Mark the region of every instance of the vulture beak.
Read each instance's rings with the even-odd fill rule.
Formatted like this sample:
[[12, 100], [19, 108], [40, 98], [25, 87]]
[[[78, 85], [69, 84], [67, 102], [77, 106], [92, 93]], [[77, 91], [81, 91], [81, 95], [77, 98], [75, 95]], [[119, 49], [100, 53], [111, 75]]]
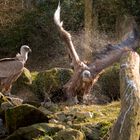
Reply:
[[32, 51], [29, 47], [29, 52], [33, 52]]

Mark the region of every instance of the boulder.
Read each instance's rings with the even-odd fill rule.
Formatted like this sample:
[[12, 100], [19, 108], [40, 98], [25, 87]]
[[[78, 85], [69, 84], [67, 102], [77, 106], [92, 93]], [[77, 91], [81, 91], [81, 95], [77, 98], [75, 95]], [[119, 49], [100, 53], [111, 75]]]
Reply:
[[93, 90], [95, 101], [95, 103], [100, 103], [102, 104], [110, 102], [113, 100], [117, 100], [120, 99], [120, 90], [119, 92], [120, 88], [119, 75], [120, 68], [119, 64], [115, 64], [115, 65], [108, 68], [104, 70], [104, 71], [100, 76], [96, 84], [94, 85]]
[[20, 89], [24, 86], [28, 87], [28, 86], [32, 84], [32, 77], [30, 71], [26, 68], [24, 67], [23, 71], [19, 78], [17, 80], [13, 85], [12, 89], [12, 93], [16, 93], [18, 88], [19, 89]]
[[35, 107], [31, 105], [25, 104], [23, 104], [23, 105], [12, 108], [10, 108], [5, 111], [5, 115], [6, 127], [9, 133], [11, 133], [16, 130], [20, 127], [22, 127], [30, 125], [37, 123], [46, 122], [48, 122], [48, 118], [45, 114]]
[[71, 69], [61, 68], [55, 68], [41, 72], [37, 73], [36, 72], [33, 76], [33, 81], [32, 88], [34, 92], [37, 96], [39, 99], [44, 100], [44, 98], [46, 99], [51, 98], [52, 101], [57, 102], [62, 101], [62, 98], [64, 94], [63, 93], [62, 88], [65, 83], [69, 80], [73, 72]]
[[107, 139], [108, 138], [109, 130], [111, 129], [112, 123], [108, 121], [107, 123], [107, 121], [103, 121], [103, 122], [96, 123], [84, 124], [83, 125], [79, 124], [73, 125], [74, 130], [75, 129], [82, 130], [83, 134], [84, 133], [87, 140], [97, 140], [105, 138]]
[[12, 95], [15, 95], [20, 98], [23, 99], [24, 102], [34, 101], [39, 102], [39, 101], [38, 99], [32, 91], [32, 83], [33, 77], [29, 70], [25, 68], [24, 68], [22, 73], [20, 77], [19, 77], [15, 83], [13, 83], [12, 89], [11, 91]]
[[53, 140], [48, 136], [51, 136], [55, 134], [57, 132], [66, 128], [64, 127], [66, 126], [53, 124], [43, 123], [37, 123], [39, 124], [35, 124], [30, 126], [20, 128], [14, 132], [14, 133], [9, 136], [8, 136], [6, 140], [22, 140], [20, 139], [29, 140], [36, 139], [36, 140], [38, 139], [39, 140], [39, 138], [42, 140]]
[[71, 129], [70, 128], [68, 129], [62, 130], [57, 133], [53, 138], [55, 140], [85, 140], [85, 135], [81, 132], [79, 130]]
[[44, 135], [46, 136], [42, 136], [34, 139], [35, 140], [53, 140], [50, 136]]

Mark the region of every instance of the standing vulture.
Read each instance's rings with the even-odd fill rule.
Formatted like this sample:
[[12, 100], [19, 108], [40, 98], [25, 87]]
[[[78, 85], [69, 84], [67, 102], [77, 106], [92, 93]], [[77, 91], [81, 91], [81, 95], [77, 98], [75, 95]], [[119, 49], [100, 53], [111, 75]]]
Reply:
[[17, 54], [16, 57], [12, 58], [6, 58], [0, 59], [0, 89], [2, 93], [6, 94], [10, 94], [11, 86], [12, 88], [12, 83], [16, 81], [21, 74], [23, 70], [24, 66], [24, 65], [26, 62], [28, 58], [28, 53], [32, 51], [31, 50], [28, 45], [22, 45], [20, 49], [20, 53]]

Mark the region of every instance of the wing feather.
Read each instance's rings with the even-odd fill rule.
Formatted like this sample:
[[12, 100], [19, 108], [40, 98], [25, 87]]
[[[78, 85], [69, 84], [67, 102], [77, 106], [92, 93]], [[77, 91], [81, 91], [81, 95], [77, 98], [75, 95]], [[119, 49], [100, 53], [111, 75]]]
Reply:
[[0, 78], [5, 78], [16, 74], [21, 72], [24, 66], [24, 64], [20, 61], [18, 59], [10, 58], [12, 59], [9, 58], [7, 59], [1, 59], [0, 62]]

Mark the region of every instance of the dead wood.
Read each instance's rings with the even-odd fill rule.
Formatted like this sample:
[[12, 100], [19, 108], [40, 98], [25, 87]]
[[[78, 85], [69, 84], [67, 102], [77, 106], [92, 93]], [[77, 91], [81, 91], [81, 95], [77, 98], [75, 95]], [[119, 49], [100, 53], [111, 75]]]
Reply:
[[120, 114], [113, 128], [110, 138], [110, 140], [140, 140], [140, 81], [139, 83], [140, 77], [139, 68], [140, 60], [139, 56], [137, 53], [130, 51], [126, 53], [125, 53], [121, 59], [120, 81], [120, 85], [121, 101], [121, 109]]

